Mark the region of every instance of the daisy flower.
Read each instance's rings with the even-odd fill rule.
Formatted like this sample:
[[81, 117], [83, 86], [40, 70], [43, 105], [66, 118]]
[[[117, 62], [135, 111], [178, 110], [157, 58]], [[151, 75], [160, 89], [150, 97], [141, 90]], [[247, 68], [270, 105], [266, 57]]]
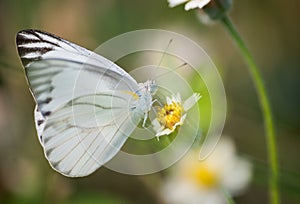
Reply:
[[168, 0], [169, 6], [170, 7], [174, 7], [184, 3], [186, 3], [185, 5], [185, 9], [186, 11], [191, 9], [200, 8], [200, 9], [202, 8], [210, 2], [212, 0]]
[[179, 163], [175, 168], [176, 168], [174, 172], [166, 181], [162, 189], [162, 195], [167, 202], [168, 203], [177, 204], [208, 204], [212, 203], [217, 204], [222, 204], [227, 203], [225, 198], [224, 191], [232, 196], [237, 195], [244, 191], [251, 179], [252, 171], [251, 164], [246, 160], [240, 157], [236, 153], [233, 141], [228, 138], [222, 138], [211, 155], [205, 161], [199, 161], [199, 151], [193, 151], [187, 154]]
[[190, 97], [183, 103], [182, 103], [180, 94], [178, 92], [177, 94], [172, 96], [171, 98], [167, 97], [166, 96], [166, 101], [167, 103], [163, 106], [165, 107], [160, 108], [157, 114], [157, 116], [152, 122], [153, 128], [156, 132], [156, 136], [157, 138], [163, 135], [168, 135], [176, 130], [176, 127], [182, 125], [185, 119], [187, 114], [186, 113], [190, 108], [194, 106], [201, 97], [199, 93], [195, 93]]

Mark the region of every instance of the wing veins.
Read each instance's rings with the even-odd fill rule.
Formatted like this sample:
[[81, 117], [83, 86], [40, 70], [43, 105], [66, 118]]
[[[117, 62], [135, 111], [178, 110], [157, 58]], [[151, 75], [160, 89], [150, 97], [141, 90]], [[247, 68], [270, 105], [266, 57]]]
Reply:
[[[109, 143], [115, 138], [115, 137], [118, 132], [119, 132], [121, 126], [122, 127], [124, 125], [127, 120], [129, 116], [129, 114], [123, 121], [122, 123], [117, 129], [110, 140], [108, 141], [108, 145], [103, 148], [103, 149], [104, 150], [99, 153], [101, 154], [106, 150], [109, 145], [112, 145], [112, 144]], [[98, 162], [94, 157], [90, 157], [89, 160], [92, 158], [93, 159], [97, 162]], [[96, 150], [99, 148], [100, 144], [96, 147], [95, 151]], [[92, 167], [93, 166], [91, 166], [88, 171], [89, 172]], [[83, 164], [80, 170], [81, 171], [83, 166], [84, 166]], [[95, 152], [94, 150], [93, 155]], [[103, 165], [102, 163], [101, 165]]]
[[[104, 127], [108, 127], [107, 126], [103, 126], [96, 136], [94, 137], [92, 141], [87, 148], [84, 149], [84, 152], [77, 161], [72, 167], [69, 172], [70, 173], [77, 165], [84, 156], [87, 152], [88, 153], [87, 149], [91, 147], [91, 146], [95, 141], [103, 129]], [[86, 163], [86, 162], [82, 165], [83, 167]], [[91, 155], [87, 155], [90, 156], [91, 158]], [[82, 168], [81, 166], [81, 168], [80, 171]]]

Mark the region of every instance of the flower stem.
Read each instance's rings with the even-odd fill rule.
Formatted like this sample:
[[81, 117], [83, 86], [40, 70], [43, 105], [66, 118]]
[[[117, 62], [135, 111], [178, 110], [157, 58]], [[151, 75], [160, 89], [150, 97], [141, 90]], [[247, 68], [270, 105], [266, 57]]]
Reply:
[[228, 17], [224, 16], [221, 20], [229, 32], [231, 36], [237, 44], [245, 60], [249, 67], [249, 70], [252, 76], [255, 85], [262, 111], [263, 115], [267, 145], [268, 157], [270, 164], [269, 190], [270, 202], [273, 204], [279, 204], [279, 198], [278, 175], [278, 167], [276, 143], [275, 133], [274, 131], [272, 114], [269, 100], [267, 94], [266, 89], [263, 82], [262, 76], [250, 53], [250, 52], [241, 37]]
[[227, 191], [225, 188], [223, 191], [225, 198], [227, 202], [227, 204], [235, 204], [235, 202], [232, 197]]

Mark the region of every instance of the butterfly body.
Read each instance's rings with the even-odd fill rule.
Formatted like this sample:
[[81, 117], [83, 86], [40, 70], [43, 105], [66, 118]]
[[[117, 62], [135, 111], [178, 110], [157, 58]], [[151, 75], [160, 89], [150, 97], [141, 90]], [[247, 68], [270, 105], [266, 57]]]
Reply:
[[143, 83], [137, 83], [129, 74], [112, 62], [103, 57], [54, 35], [49, 33], [37, 30], [23, 30], [18, 33], [16, 41], [19, 55], [22, 61], [29, 86], [36, 103], [35, 114], [35, 122], [38, 135], [46, 157], [53, 169], [66, 176], [73, 177], [85, 176], [90, 174], [113, 158], [124, 144], [139, 122], [144, 119], [143, 126], [153, 103], [153, 96], [157, 88], [155, 82], [150, 80]]

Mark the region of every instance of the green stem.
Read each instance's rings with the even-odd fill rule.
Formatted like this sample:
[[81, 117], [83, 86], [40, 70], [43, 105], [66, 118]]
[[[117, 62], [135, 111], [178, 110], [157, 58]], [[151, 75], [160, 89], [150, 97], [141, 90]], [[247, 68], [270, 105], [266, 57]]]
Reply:
[[258, 95], [259, 100], [263, 114], [266, 138], [267, 145], [268, 157], [270, 164], [269, 191], [270, 200], [272, 204], [279, 204], [279, 198], [278, 175], [278, 167], [277, 156], [276, 141], [273, 124], [273, 120], [271, 111], [270, 104], [263, 81], [262, 76], [249, 51], [239, 34], [230, 20], [227, 16], [222, 18], [222, 22], [228, 30], [230, 34], [237, 44], [241, 51], [241, 52], [247, 63], [255, 85]]
[[235, 202], [232, 197], [227, 191], [225, 188], [223, 191], [225, 198], [227, 202], [227, 204], [235, 204]]

